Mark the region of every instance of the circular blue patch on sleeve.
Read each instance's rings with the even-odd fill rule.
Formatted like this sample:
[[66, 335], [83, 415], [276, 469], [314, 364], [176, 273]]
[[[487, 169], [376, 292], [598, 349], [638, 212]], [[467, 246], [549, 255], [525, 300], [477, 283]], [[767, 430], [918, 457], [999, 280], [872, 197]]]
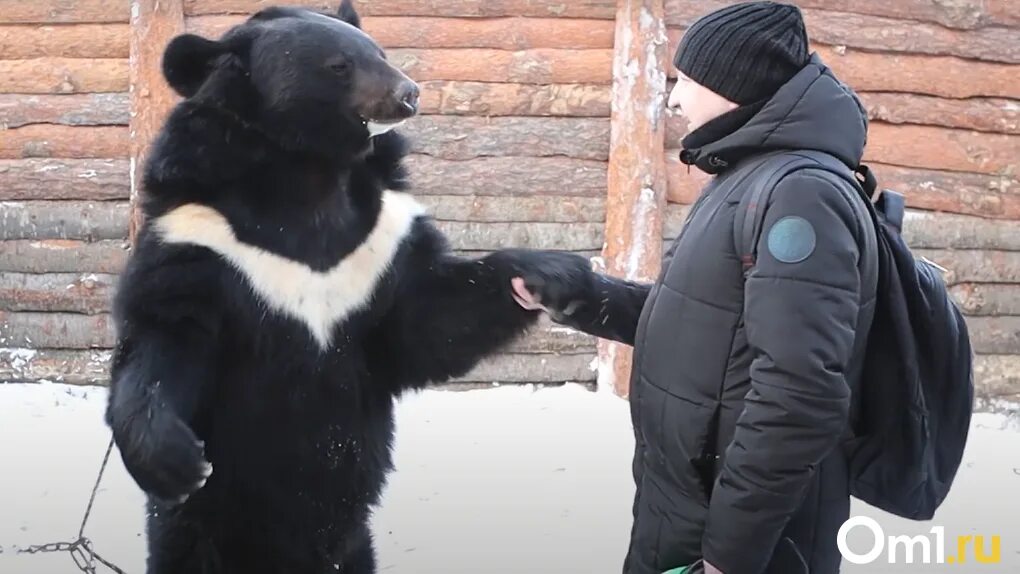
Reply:
[[813, 252], [816, 246], [816, 233], [811, 224], [804, 218], [797, 216], [786, 216], [773, 225], [768, 234], [767, 245], [769, 252], [776, 260], [786, 263], [797, 263], [806, 260]]

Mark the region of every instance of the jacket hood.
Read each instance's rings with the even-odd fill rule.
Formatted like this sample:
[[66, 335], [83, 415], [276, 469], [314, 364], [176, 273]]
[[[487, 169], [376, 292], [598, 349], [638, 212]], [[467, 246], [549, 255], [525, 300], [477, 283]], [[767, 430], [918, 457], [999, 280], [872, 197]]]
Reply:
[[721, 138], [696, 148], [685, 149], [681, 157], [684, 163], [692, 164], [709, 173], [719, 173], [746, 157], [774, 151], [791, 150], [813, 150], [832, 154], [853, 169], [860, 164], [866, 143], [868, 122], [865, 109], [856, 94], [835, 76], [816, 54], [812, 54], [808, 64], [784, 85], [741, 127]]

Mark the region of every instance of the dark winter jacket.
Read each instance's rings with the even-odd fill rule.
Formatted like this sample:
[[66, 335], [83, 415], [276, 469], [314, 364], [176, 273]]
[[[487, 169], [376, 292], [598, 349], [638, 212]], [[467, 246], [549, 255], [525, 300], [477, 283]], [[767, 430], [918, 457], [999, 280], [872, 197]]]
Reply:
[[[798, 553], [814, 574], [833, 574], [840, 569], [835, 535], [850, 511], [846, 462], [839, 445], [848, 433], [848, 414], [874, 304], [877, 275], [876, 237], [862, 199], [849, 183], [821, 170], [803, 169], [778, 182], [766, 213], [755, 265], [745, 279], [734, 238], [734, 219], [748, 179], [764, 156], [788, 150], [816, 150], [829, 153], [853, 168], [861, 161], [868, 125], [859, 101], [816, 57], [766, 103], [736, 110], [700, 128], [687, 138], [682, 160], [716, 176], [697, 200], [681, 233], [668, 250], [658, 282], [649, 286], [602, 277], [560, 323], [635, 346], [630, 396], [636, 443], [633, 470], [636, 486], [632, 539], [624, 574], [656, 574], [704, 558], [727, 574], [799, 574]], [[739, 124], [703, 145], [696, 140], [735, 121]]]

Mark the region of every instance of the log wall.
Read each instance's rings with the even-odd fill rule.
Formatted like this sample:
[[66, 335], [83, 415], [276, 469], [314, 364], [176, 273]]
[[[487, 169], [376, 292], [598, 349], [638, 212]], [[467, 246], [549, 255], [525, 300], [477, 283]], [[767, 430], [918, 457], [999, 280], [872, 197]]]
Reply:
[[[417, 193], [430, 208], [459, 251], [471, 254], [513, 245], [565, 249], [596, 256], [610, 273], [647, 278], [656, 275], [659, 246], [647, 238], [673, 238], [706, 177], [679, 164], [677, 146], [686, 129], [682, 118], [640, 116], [638, 103], [658, 103], [672, 85], [672, 53], [685, 27], [701, 13], [732, 2], [724, 0], [360, 0], [365, 28], [423, 88], [423, 114], [405, 128], [414, 141], [411, 165]], [[143, 161], [147, 143], [173, 99], [158, 73], [158, 59], [167, 39], [184, 30], [214, 37], [262, 6], [294, 0], [8, 0], [0, 14], [0, 380], [104, 381], [110, 346], [109, 299], [129, 247], [133, 226], [131, 161]], [[1020, 65], [1020, 18], [1011, 0], [903, 0], [801, 0], [815, 50], [863, 96], [872, 120], [867, 156], [883, 185], [905, 192], [914, 211], [906, 231], [913, 245], [952, 272], [953, 288], [970, 317], [978, 357], [979, 381], [987, 396], [1015, 396], [1020, 389]], [[530, 338], [478, 368], [464, 382], [596, 381], [600, 364], [602, 381], [626, 396], [626, 363], [612, 347], [597, 349], [594, 340], [545, 325]], [[629, 64], [650, 64], [646, 81], [627, 79]], [[338, 1], [309, 0], [302, 4], [334, 9]], [[654, 51], [636, 50], [651, 41]]]

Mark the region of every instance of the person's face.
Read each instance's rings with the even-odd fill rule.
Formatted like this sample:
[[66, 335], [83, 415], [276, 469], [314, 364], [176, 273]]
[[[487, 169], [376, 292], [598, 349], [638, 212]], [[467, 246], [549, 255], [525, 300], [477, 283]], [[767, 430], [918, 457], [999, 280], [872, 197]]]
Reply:
[[688, 121], [688, 130], [692, 131], [700, 127], [709, 121], [737, 107], [736, 103], [730, 101], [687, 77], [682, 73], [678, 72], [678, 79], [669, 97], [668, 107], [682, 114]]

